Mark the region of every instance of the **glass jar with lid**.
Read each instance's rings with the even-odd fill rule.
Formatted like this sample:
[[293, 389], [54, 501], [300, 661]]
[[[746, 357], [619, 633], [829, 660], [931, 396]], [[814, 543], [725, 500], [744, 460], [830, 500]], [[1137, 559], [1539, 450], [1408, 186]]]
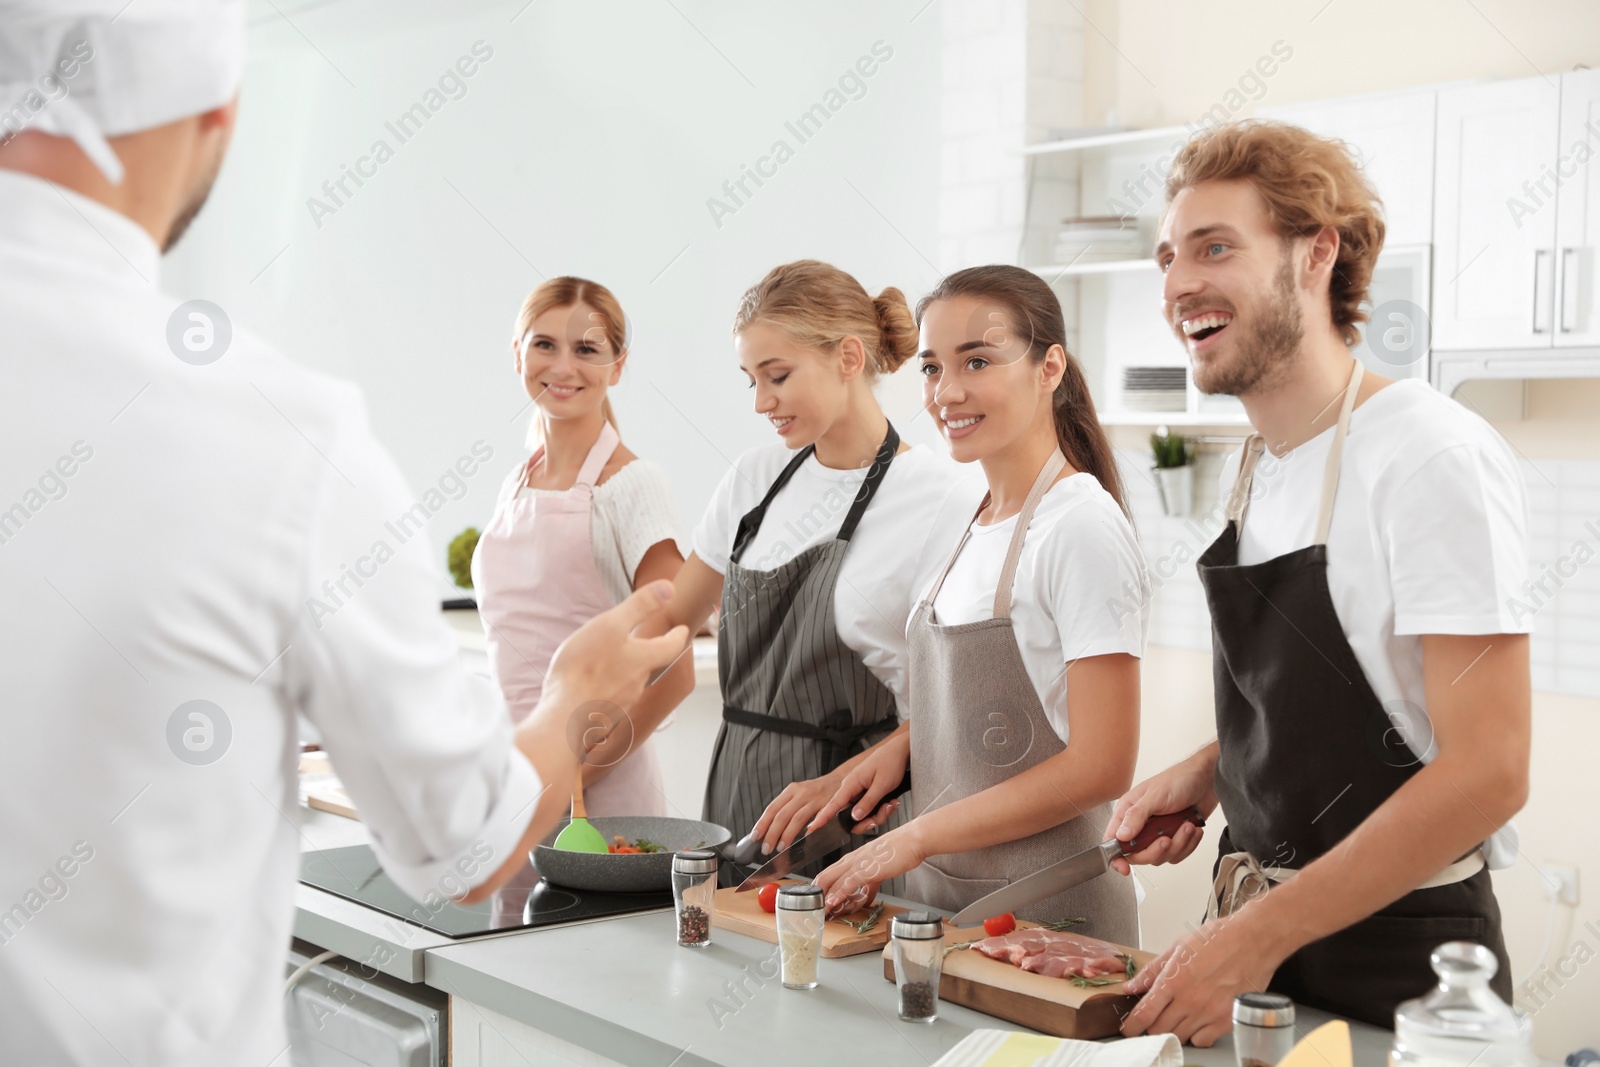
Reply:
[[1531, 1021], [1502, 1000], [1488, 985], [1498, 969], [1498, 960], [1490, 950], [1473, 942], [1458, 941], [1441, 945], [1431, 954], [1431, 963], [1440, 983], [1426, 996], [1400, 1004], [1395, 1013], [1395, 1036], [1390, 1057], [1391, 1067], [1531, 1067], [1538, 1063], [1531, 1050]]
[[815, 884], [785, 886], [780, 889], [776, 902], [776, 924], [779, 942], [782, 986], [792, 989], [812, 989], [818, 986], [818, 962], [821, 954], [823, 925], [825, 918], [825, 897], [822, 889]]
[[672, 881], [676, 918], [678, 944], [689, 947], [705, 947], [710, 945], [719, 860], [717, 853], [707, 850], [687, 850], [673, 854]]
[[1290, 998], [1281, 994], [1262, 992], [1246, 992], [1235, 997], [1232, 1014], [1234, 1047], [1239, 1067], [1273, 1067], [1286, 1056], [1295, 1043], [1295, 1006]]
[[937, 1019], [938, 996], [944, 951], [943, 922], [939, 916], [925, 911], [913, 911], [894, 916], [891, 923], [895, 976], [897, 988], [900, 1020], [909, 1022], [932, 1023]]

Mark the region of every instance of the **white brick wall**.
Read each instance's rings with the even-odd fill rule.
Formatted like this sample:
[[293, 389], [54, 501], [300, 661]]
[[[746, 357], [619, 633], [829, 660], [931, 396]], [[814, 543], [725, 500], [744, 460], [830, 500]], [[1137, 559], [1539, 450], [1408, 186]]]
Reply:
[[[1522, 463], [1528, 488], [1530, 511], [1530, 582], [1517, 610], [1532, 610], [1534, 623], [1531, 652], [1534, 689], [1600, 698], [1600, 461], [1542, 461]], [[1119, 450], [1118, 457], [1136, 527], [1155, 585], [1149, 641], [1153, 644], [1200, 650], [1210, 650], [1210, 619], [1193, 561], [1218, 533], [1220, 521], [1208, 525], [1204, 518], [1214, 507], [1221, 454], [1203, 453], [1196, 473], [1194, 515], [1189, 521], [1163, 516], [1144, 450]]]
[[[1017, 261], [1027, 210], [1027, 160], [1018, 153], [1023, 145], [1045, 139], [1051, 132], [1083, 125], [1083, 28], [1081, 15], [1065, 0], [945, 0], [942, 7], [940, 268], [947, 271], [984, 263]], [[1064, 192], [1051, 188], [1046, 199], [1053, 204], [1076, 199], [1074, 182]], [[1035, 230], [1054, 229], [1057, 211], [1051, 210], [1032, 220]]]

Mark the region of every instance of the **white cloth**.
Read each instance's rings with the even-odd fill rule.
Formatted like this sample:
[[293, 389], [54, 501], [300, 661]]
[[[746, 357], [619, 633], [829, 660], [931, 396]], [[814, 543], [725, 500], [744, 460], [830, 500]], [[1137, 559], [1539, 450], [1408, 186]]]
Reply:
[[1057, 1038], [1034, 1033], [985, 1028], [972, 1031], [936, 1062], [933, 1067], [1089, 1067], [1178, 1067], [1185, 1062], [1181, 1046], [1174, 1034], [1150, 1035], [1102, 1042]]
[[[1012, 623], [1022, 659], [1050, 723], [1063, 743], [1069, 743], [1067, 700], [1070, 660], [1119, 652], [1142, 658], [1149, 614], [1150, 588], [1143, 556], [1129, 520], [1093, 475], [1081, 472], [1058, 481], [1044, 494], [1028, 526], [1013, 583]], [[971, 534], [934, 601], [934, 620], [941, 625], [958, 625], [992, 618], [994, 597], [1017, 516], [989, 525], [972, 524]]]
[[[630, 596], [638, 568], [648, 550], [662, 541], [676, 541], [676, 507], [670, 483], [663, 469], [653, 462], [635, 458], [593, 490], [590, 545], [602, 583], [615, 604]], [[535, 489], [523, 485], [526, 463], [520, 463], [502, 485], [496, 508], [512, 495], [520, 497], [559, 491]]]
[[24, 128], [74, 139], [112, 184], [121, 183], [123, 166], [105, 138], [157, 127], [228, 103], [238, 91], [243, 68], [246, 4], [239, 0], [0, 0], [0, 141]]
[[[1337, 616], [1361, 668], [1400, 736], [1423, 763], [1436, 755], [1423, 682], [1421, 634], [1478, 635], [1531, 632], [1530, 621], [1513, 611], [1529, 569], [1526, 487], [1509, 446], [1485, 420], [1420, 380], [1401, 380], [1377, 392], [1352, 412], [1327, 543], [1329, 589]], [[1256, 467], [1238, 560], [1248, 566], [1306, 547], [1314, 541], [1324, 468], [1332, 438], [1331, 428], [1280, 458], [1264, 452]], [[1510, 823], [1486, 843], [1485, 857], [1492, 868], [1508, 867], [1515, 857], [1516, 831]], [[1219, 485], [1224, 499], [1237, 476], [1238, 452], [1225, 462]]]
[[[0, 715], [7, 741], [0, 749], [0, 1058], [11, 1064], [266, 1065], [286, 1046], [281, 990], [298, 866], [297, 712], [315, 724], [393, 879], [418, 898], [476, 885], [512, 854], [540, 787], [535, 771], [512, 745], [510, 723], [494, 683], [467, 675], [439, 609], [438, 562], [422, 524], [434, 508], [415, 499], [370, 430], [356, 389], [298, 368], [241, 330], [217, 362], [191, 366], [168, 349], [168, 322], [177, 302], [153, 289], [159, 251], [140, 226], [97, 203], [28, 176], [0, 171], [0, 600]], [[178, 709], [193, 700], [213, 702], [212, 763], [196, 766], [179, 757], [207, 747], [202, 723]]]
[[[908, 719], [907, 690], [908, 652], [905, 630], [917, 593], [929, 585], [986, 489], [981, 474], [923, 446], [914, 446], [895, 457], [851, 540], [835, 591], [835, 619], [839, 637], [895, 696], [901, 721]], [[835, 538], [866, 474], [866, 469], [840, 470], [824, 467], [813, 453], [775, 497], [758, 532], [741, 557], [741, 566], [762, 571], [776, 568], [806, 548]], [[751, 450], [740, 457], [720, 482], [693, 536], [694, 553], [717, 573], [726, 573], [738, 521], [759, 502], [796, 453], [780, 443]]]

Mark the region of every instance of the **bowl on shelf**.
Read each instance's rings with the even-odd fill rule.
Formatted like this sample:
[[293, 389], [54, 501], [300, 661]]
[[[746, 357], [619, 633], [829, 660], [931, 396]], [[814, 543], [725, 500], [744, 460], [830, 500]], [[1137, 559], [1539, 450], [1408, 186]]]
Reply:
[[680, 818], [647, 816], [590, 816], [589, 821], [610, 843], [618, 834], [631, 843], [643, 838], [665, 847], [663, 852], [632, 854], [592, 854], [553, 849], [553, 841], [569, 820], [563, 819], [529, 855], [537, 872], [551, 884], [582, 890], [618, 892], [646, 892], [671, 889], [672, 853], [694, 847], [715, 848], [728, 842], [732, 835], [726, 828], [707, 822]]

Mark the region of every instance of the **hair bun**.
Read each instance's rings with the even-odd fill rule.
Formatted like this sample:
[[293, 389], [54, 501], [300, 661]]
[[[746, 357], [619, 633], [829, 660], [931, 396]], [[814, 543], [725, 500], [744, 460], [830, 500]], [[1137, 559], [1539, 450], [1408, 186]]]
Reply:
[[893, 373], [916, 353], [918, 330], [907, 301], [902, 291], [894, 287], [888, 287], [872, 300], [879, 328], [880, 340], [877, 362], [880, 373]]

